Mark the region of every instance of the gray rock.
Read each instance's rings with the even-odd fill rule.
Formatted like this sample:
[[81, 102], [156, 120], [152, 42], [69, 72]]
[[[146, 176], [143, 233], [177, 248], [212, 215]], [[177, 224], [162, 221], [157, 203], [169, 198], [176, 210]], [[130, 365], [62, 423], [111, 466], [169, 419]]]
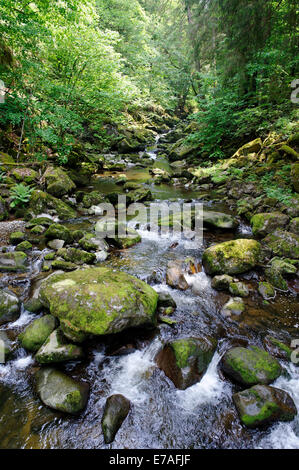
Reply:
[[116, 434], [120, 428], [123, 422], [126, 418], [130, 410], [130, 401], [121, 395], [112, 395], [107, 399], [102, 420], [102, 427], [104, 438], [106, 444], [113, 442]]

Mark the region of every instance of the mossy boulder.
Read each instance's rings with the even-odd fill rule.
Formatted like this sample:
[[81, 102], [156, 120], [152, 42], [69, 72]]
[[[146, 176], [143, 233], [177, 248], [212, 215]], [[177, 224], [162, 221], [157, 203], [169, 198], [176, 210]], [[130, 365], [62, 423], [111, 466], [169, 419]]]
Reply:
[[28, 184], [30, 184], [38, 180], [39, 176], [38, 172], [32, 169], [28, 168], [15, 168], [11, 173], [12, 176], [19, 182], [24, 182]]
[[299, 235], [299, 217], [295, 217], [297, 218], [294, 218], [290, 221], [290, 225], [289, 226], [288, 231], [297, 234], [295, 235]]
[[200, 381], [207, 369], [217, 347], [217, 342], [215, 339], [208, 336], [204, 336], [200, 338], [185, 338], [172, 341], [166, 344], [162, 350], [158, 354], [156, 359], [158, 366], [174, 384], [179, 389], [184, 390], [189, 387]]
[[43, 269], [43, 270], [47, 271], [51, 269], [50, 268], [54, 270], [59, 270], [69, 272], [79, 269], [78, 268], [77, 264], [63, 260], [59, 258], [55, 260], [50, 264], [44, 264]]
[[96, 257], [94, 253], [90, 253], [86, 251], [70, 247], [71, 248], [62, 248], [57, 251], [57, 255], [61, 257], [66, 261], [72, 263], [76, 264], [74, 265], [92, 264], [96, 261]]
[[87, 233], [89, 234], [85, 234], [79, 241], [79, 244], [81, 248], [86, 251], [107, 251], [109, 250], [109, 246], [105, 240], [99, 237], [97, 237], [95, 233]]
[[26, 235], [25, 233], [20, 231], [16, 231], [16, 232], [11, 233], [10, 238], [9, 240], [12, 245], [16, 245], [25, 240]]
[[27, 240], [20, 243], [16, 246], [16, 250], [20, 252], [26, 252], [31, 250], [32, 248], [32, 244]]
[[212, 288], [219, 291], [228, 291], [230, 284], [235, 280], [230, 276], [225, 274], [223, 275], [218, 275], [213, 278], [211, 284]]
[[42, 402], [49, 407], [56, 410], [71, 414], [77, 414], [85, 408], [88, 399], [89, 391], [89, 385], [84, 382], [77, 382], [62, 372], [49, 367], [47, 367], [39, 370], [36, 374], [36, 390]]
[[276, 230], [276, 231], [267, 236], [263, 241], [271, 250], [275, 256], [285, 257], [293, 259], [299, 259], [299, 236], [293, 233], [281, 230]]
[[271, 233], [277, 229], [281, 228], [285, 228], [289, 221], [289, 217], [287, 215], [277, 212], [271, 213], [265, 213], [255, 214], [251, 219], [251, 223], [253, 235], [262, 238]]
[[191, 155], [195, 153], [199, 148], [198, 144], [190, 142], [187, 142], [184, 138], [179, 140], [170, 147], [169, 154], [169, 160], [172, 162], [184, 159], [186, 157]]
[[33, 217], [51, 211], [58, 215], [60, 219], [65, 220], [76, 218], [77, 212], [61, 200], [45, 192], [38, 190], [34, 190], [30, 198], [29, 207], [27, 212], [27, 216]]
[[240, 297], [248, 297], [249, 293], [249, 291], [247, 287], [244, 283], [240, 282], [231, 282], [229, 285], [229, 291], [232, 295]]
[[64, 336], [61, 329], [57, 329], [50, 334], [47, 339], [37, 352], [35, 359], [41, 364], [59, 363], [73, 360], [77, 360], [83, 357], [83, 352], [82, 348], [74, 344], [70, 344]]
[[244, 425], [250, 428], [253, 428], [271, 424], [278, 421], [292, 421], [297, 414], [297, 410], [294, 401], [288, 393], [280, 389], [264, 385], [258, 385], [233, 395], [233, 400], [241, 420]]
[[243, 273], [252, 269], [258, 264], [261, 248], [260, 243], [255, 240], [249, 239], [237, 239], [212, 246], [205, 251], [203, 255], [203, 264], [206, 271], [209, 275], [224, 274], [238, 274]]
[[14, 252], [2, 253], [0, 253], [0, 272], [12, 272], [25, 271], [27, 270], [26, 263], [27, 259], [27, 255], [23, 252], [15, 251]]
[[258, 286], [258, 290], [259, 294], [263, 297], [264, 300], [269, 300], [274, 298], [276, 293], [275, 289], [270, 283], [266, 282], [260, 282]]
[[122, 395], [117, 394], [109, 397], [106, 402], [102, 419], [102, 424], [101, 422], [105, 443], [109, 444], [114, 441], [115, 437], [123, 422], [126, 418], [130, 410], [131, 405], [129, 400]]
[[265, 274], [266, 278], [275, 288], [286, 291], [288, 289], [288, 285], [285, 279], [288, 275], [292, 275], [296, 274], [297, 270], [296, 266], [292, 260], [287, 259], [273, 258], [269, 266], [265, 270]]
[[292, 165], [291, 170], [291, 181], [294, 189], [298, 194], [299, 192], [299, 163], [296, 163]]
[[272, 357], [264, 350], [255, 346], [250, 346], [249, 348], [237, 347], [231, 349], [225, 353], [220, 363], [222, 371], [230, 378], [241, 385], [250, 386], [258, 384], [270, 384], [280, 376], [282, 371], [281, 367], [278, 361]]
[[253, 153], [259, 153], [261, 150], [263, 146], [262, 140], [259, 138], [256, 139], [244, 145], [234, 154], [233, 158], [239, 157], [242, 156], [246, 156]]
[[24, 308], [25, 310], [30, 312], [31, 313], [39, 313], [43, 310], [43, 306], [39, 299], [35, 298], [32, 298], [30, 299], [24, 303]]
[[0, 289], [0, 325], [4, 324], [11, 321], [15, 321], [19, 317], [20, 313], [20, 302], [17, 296], [13, 293], [6, 289]]
[[90, 192], [85, 194], [83, 197], [82, 203], [85, 208], [90, 208], [93, 206], [97, 206], [97, 205], [105, 202], [105, 198], [103, 194], [97, 191], [92, 191]]
[[72, 240], [72, 236], [70, 230], [66, 227], [60, 224], [56, 223], [57, 224], [52, 224], [47, 230], [45, 233], [45, 236], [47, 240], [55, 240], [60, 239], [58, 240], [63, 240], [69, 244]]
[[3, 361], [4, 363], [11, 358], [14, 349], [12, 341], [9, 339], [5, 331], [0, 331], [0, 354], [1, 362]]
[[68, 175], [67, 173], [60, 168], [48, 167], [43, 176], [46, 186], [47, 192], [56, 197], [60, 197], [70, 193], [76, 189], [76, 185], [75, 184]]
[[273, 356], [283, 360], [291, 361], [291, 357], [294, 350], [287, 344], [281, 340], [275, 337], [270, 335], [266, 335], [263, 341], [265, 347], [268, 352]]
[[30, 221], [26, 223], [26, 227], [27, 229], [31, 229], [37, 226], [49, 227], [50, 226], [53, 224], [53, 219], [49, 217], [43, 216], [41, 217], [39, 217], [31, 219]]
[[11, 169], [15, 163], [15, 160], [9, 155], [5, 153], [1, 152], [0, 153], [0, 159], [1, 169], [6, 171]]
[[4, 199], [0, 196], [0, 222], [6, 220], [8, 217], [8, 212], [6, 204]]
[[203, 216], [203, 222], [204, 226], [215, 227], [215, 228], [233, 230], [231, 229], [235, 229], [238, 225], [238, 223], [234, 217], [230, 215], [218, 212], [208, 211], [204, 211]]
[[24, 332], [19, 335], [19, 340], [24, 348], [29, 351], [35, 352], [39, 349], [56, 327], [57, 321], [52, 315], [46, 315], [42, 317], [35, 320], [26, 328]]
[[134, 191], [129, 192], [127, 195], [128, 198], [131, 203], [135, 203], [149, 201], [153, 200], [153, 196], [150, 190], [148, 189], [142, 188]]
[[136, 278], [123, 272], [119, 272], [106, 268], [86, 268], [67, 274], [56, 274], [43, 281], [40, 290], [40, 298], [44, 305], [49, 308], [50, 312], [61, 320], [67, 321], [69, 328], [84, 333], [96, 335], [105, 335], [119, 332], [131, 327], [153, 327], [156, 323], [156, 312], [158, 295], [150, 286]]

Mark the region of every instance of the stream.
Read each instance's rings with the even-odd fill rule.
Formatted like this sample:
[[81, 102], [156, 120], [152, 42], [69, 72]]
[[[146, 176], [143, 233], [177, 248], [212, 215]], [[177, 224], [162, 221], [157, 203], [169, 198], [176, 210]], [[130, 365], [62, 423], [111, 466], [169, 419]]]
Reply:
[[[94, 340], [86, 347], [86, 358], [80, 362], [68, 363], [59, 367], [73, 377], [92, 384], [87, 408], [77, 417], [68, 417], [46, 408], [35, 395], [32, 376], [37, 367], [32, 356], [20, 347], [12, 359], [0, 368], [0, 448], [67, 448], [160, 449], [299, 448], [299, 417], [289, 423], [278, 423], [264, 430], [249, 430], [242, 426], [232, 401], [232, 394], [239, 389], [220, 375], [218, 368], [219, 361], [228, 344], [254, 344], [262, 347], [263, 335], [280, 332], [295, 337], [299, 322], [299, 312], [295, 294], [278, 294], [274, 300], [265, 305], [257, 292], [257, 274], [243, 276], [251, 290], [250, 296], [245, 301], [247, 308], [240, 325], [230, 322], [221, 315], [220, 310], [230, 295], [212, 290], [211, 279], [203, 271], [186, 278], [190, 288], [184, 292], [170, 288], [165, 282], [166, 266], [169, 261], [193, 256], [200, 261], [205, 248], [211, 244], [235, 238], [250, 237], [250, 227], [242, 221], [237, 232], [204, 231], [204, 240], [197, 250], [188, 250], [177, 235], [161, 237], [141, 227], [142, 242], [127, 250], [114, 251], [103, 264], [129, 273], [151, 284], [157, 292], [170, 292], [178, 306], [172, 318], [178, 323], [171, 327], [161, 323], [155, 331], [130, 331], [103, 340]], [[173, 384], [155, 364], [155, 357], [165, 341], [186, 336], [195, 336], [201, 333], [209, 334], [219, 339], [217, 351], [203, 379], [185, 391], [177, 390]], [[206, 200], [199, 192], [171, 184], [154, 185], [148, 169], [130, 165], [124, 172], [128, 181], [141, 183], [152, 191], [155, 201], [190, 200], [203, 203], [208, 209], [231, 213], [222, 201]], [[111, 445], [105, 446], [101, 426], [102, 413], [107, 397], [115, 393], [121, 393], [131, 401], [132, 409]], [[41, 270], [43, 256], [50, 250], [34, 250], [29, 274], [1, 274], [0, 287], [9, 287], [24, 299], [32, 293], [39, 280], [46, 276]], [[286, 371], [273, 385], [289, 392], [299, 410], [299, 368], [292, 364], [280, 361]], [[18, 334], [37, 316], [23, 310], [18, 321], [0, 327], [15, 341]], [[104, 172], [87, 190], [99, 190], [104, 193], [123, 190], [114, 181], [112, 173]], [[160, 168], [169, 168], [168, 162], [158, 156], [159, 139], [154, 147], [144, 151], [150, 161]], [[97, 218], [84, 216], [70, 222], [72, 229], [93, 227]]]

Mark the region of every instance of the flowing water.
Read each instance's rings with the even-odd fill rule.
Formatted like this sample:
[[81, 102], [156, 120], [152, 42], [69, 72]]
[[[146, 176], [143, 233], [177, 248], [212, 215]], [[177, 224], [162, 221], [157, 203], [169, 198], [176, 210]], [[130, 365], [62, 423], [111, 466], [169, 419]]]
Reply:
[[[142, 242], [129, 250], [112, 253], [104, 264], [127, 272], [149, 282], [158, 292], [165, 291], [171, 293], [177, 304], [177, 309], [173, 317], [177, 322], [175, 326], [160, 325], [155, 331], [131, 331], [103, 340], [94, 341], [88, 345], [84, 362], [71, 363], [60, 367], [73, 377], [91, 383], [91, 391], [87, 409], [78, 417], [68, 417], [45, 408], [34, 393], [33, 375], [37, 367], [32, 356], [19, 348], [10, 362], [0, 366], [0, 448], [110, 448], [121, 449], [149, 448], [164, 449], [231, 448], [299, 448], [299, 417], [290, 423], [277, 424], [265, 430], [247, 430], [240, 423], [231, 396], [238, 389], [219, 374], [218, 364], [224, 350], [231, 344], [251, 344], [262, 345], [262, 338], [265, 333], [282, 333], [295, 337], [299, 322], [299, 315], [295, 292], [287, 295], [277, 295], [275, 300], [265, 306], [256, 292], [256, 277], [255, 273], [247, 280], [252, 292], [249, 299], [245, 299], [247, 310], [239, 324], [228, 322], [220, 315], [220, 309], [230, 296], [212, 290], [210, 279], [203, 271], [187, 278], [190, 288], [184, 292], [171, 289], [165, 282], [167, 261], [193, 256], [200, 261], [204, 250], [210, 243], [250, 235], [250, 228], [242, 222], [237, 234], [204, 231], [204, 240], [197, 250], [189, 250], [177, 235], [161, 237], [141, 227]], [[177, 390], [169, 379], [155, 366], [155, 356], [166, 340], [186, 336], [195, 336], [201, 333], [211, 334], [219, 340], [218, 349], [206, 373], [200, 382], [184, 391]], [[126, 173], [128, 180], [141, 182], [152, 190], [155, 200], [192, 200], [201, 202], [214, 209], [229, 211], [222, 203], [204, 200], [199, 193], [184, 187], [163, 185], [153, 186], [148, 169], [128, 167]], [[121, 393], [132, 402], [132, 410], [110, 446], [104, 444], [101, 428], [101, 418], [107, 397], [115, 393]], [[24, 298], [28, 297], [44, 276], [40, 271], [43, 257], [47, 250], [35, 251], [32, 256], [31, 271], [25, 275], [2, 275], [1, 286], [8, 286]], [[273, 384], [289, 392], [299, 409], [299, 368], [292, 364], [283, 363], [286, 373]], [[23, 310], [19, 320], [4, 327], [12, 341], [36, 317]], [[120, 187], [115, 184], [111, 173], [100, 176], [93, 187], [103, 192], [120, 191]], [[83, 217], [71, 222], [74, 227], [92, 227], [97, 219]], [[159, 160], [156, 149], [151, 149], [148, 153], [149, 158], [162, 166], [169, 165], [164, 159]]]

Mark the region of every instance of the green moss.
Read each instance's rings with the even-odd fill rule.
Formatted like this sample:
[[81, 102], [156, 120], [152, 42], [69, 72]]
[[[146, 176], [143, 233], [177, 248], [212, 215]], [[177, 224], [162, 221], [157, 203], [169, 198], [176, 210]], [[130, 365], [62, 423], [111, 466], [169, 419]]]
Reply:
[[24, 332], [19, 335], [19, 339], [21, 343], [22, 347], [30, 351], [37, 351], [41, 346], [47, 339], [51, 333], [55, 329], [56, 323], [55, 318], [51, 315], [47, 315], [36, 320], [28, 326]]
[[16, 250], [19, 251], [24, 251], [22, 252], [28, 251], [32, 249], [32, 244], [28, 241], [24, 241], [20, 243], [16, 246]]
[[264, 422], [272, 416], [279, 408], [274, 402], [268, 402], [263, 405], [258, 413], [254, 415], [250, 415], [246, 414], [241, 415], [241, 419], [244, 424], [249, 427], [251, 427]]

